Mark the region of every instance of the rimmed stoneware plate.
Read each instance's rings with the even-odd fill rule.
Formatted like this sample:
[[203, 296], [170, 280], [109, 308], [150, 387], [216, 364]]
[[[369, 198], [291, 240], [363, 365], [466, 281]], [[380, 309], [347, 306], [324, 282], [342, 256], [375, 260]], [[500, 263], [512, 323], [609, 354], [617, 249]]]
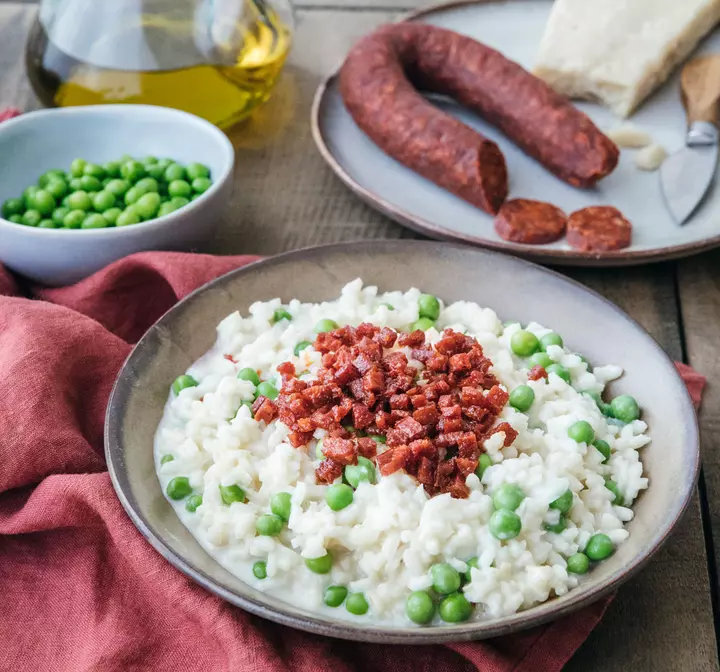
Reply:
[[[685, 388], [674, 367], [655, 341], [627, 315], [598, 295], [553, 272], [509, 256], [453, 244], [411, 241], [378, 241], [311, 248], [281, 255], [231, 272], [186, 297], [155, 324], [133, 350], [120, 373], [107, 410], [105, 442], [108, 467], [120, 501], [142, 534], [168, 561], [204, 587], [245, 610], [283, 624], [321, 634], [354, 640], [405, 644], [480, 639], [530, 627], [565, 615], [613, 590], [646, 563], [670, 533], [686, 507], [695, 484], [698, 466], [698, 437], [695, 414]], [[177, 517], [161, 492], [153, 461], [153, 440], [172, 380], [214, 345], [217, 323], [236, 309], [246, 314], [251, 302], [277, 297], [315, 302], [335, 298], [345, 283], [359, 277], [383, 290], [421, 288], [448, 302], [464, 298], [495, 309], [502, 319], [515, 319], [524, 323], [536, 319], [562, 334], [567, 344], [594, 362], [620, 364], [627, 373], [613, 388], [613, 393], [632, 392], [640, 402], [653, 441], [641, 452], [651, 487], [635, 502], [635, 519], [629, 524], [630, 536], [614, 556], [593, 569], [576, 589], [564, 596], [509, 617], [468, 624], [427, 628], [378, 626], [370, 616], [352, 621], [338, 621], [302, 610], [256, 590], [230, 574], [206, 554]]]
[[[497, 142], [506, 157], [510, 178], [510, 198], [523, 197], [552, 202], [567, 212], [591, 205], [610, 204], [619, 208], [635, 226], [632, 247], [598, 257], [571, 249], [564, 240], [541, 247], [504, 242], [494, 231], [492, 217], [419, 176], [383, 153], [355, 124], [342, 103], [335, 73], [318, 88], [312, 112], [313, 135], [322, 156], [345, 184], [372, 207], [408, 227], [432, 238], [458, 241], [495, 249], [553, 264], [609, 266], [630, 265], [685, 256], [720, 245], [720, 189], [716, 181], [704, 204], [684, 227], [676, 226], [663, 202], [658, 172], [645, 173], [635, 168], [633, 150], [623, 150], [619, 166], [593, 190], [579, 190], [559, 181], [490, 125], [447, 99], [433, 99], [438, 106]], [[435, 6], [412, 14], [408, 20], [420, 21], [466, 34], [496, 49], [531, 70], [552, 4], [551, 0], [476, 0]], [[671, 152], [683, 147], [686, 123], [680, 97], [678, 73], [632, 117], [632, 122]], [[577, 104], [602, 129], [612, 128], [620, 122], [607, 110], [593, 103]], [[720, 51], [720, 30], [716, 30], [699, 51]]]

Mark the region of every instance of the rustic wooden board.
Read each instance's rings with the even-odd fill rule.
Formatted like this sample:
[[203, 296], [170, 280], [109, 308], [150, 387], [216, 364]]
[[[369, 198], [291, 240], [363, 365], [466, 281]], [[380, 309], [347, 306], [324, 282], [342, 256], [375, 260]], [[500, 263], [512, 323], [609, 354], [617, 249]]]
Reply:
[[[343, 2], [343, 9], [323, 9], [332, 5], [321, 0], [305, 0], [298, 12], [298, 33], [287, 71], [274, 98], [256, 117], [232, 134], [237, 148], [236, 191], [219, 232], [206, 250], [224, 254], [249, 252], [267, 255], [313, 244], [371, 238], [417, 237], [370, 209], [352, 196], [327, 168], [315, 150], [309, 127], [310, 104], [319, 81], [340, 63], [350, 44], [364, 33], [396, 16], [395, 9], [421, 5], [413, 0], [352, 0], [358, 11]], [[706, 552], [699, 502], [697, 496], [680, 528], [649, 566], [621, 591], [602, 622], [567, 668], [573, 670], [718, 670], [718, 664]], [[692, 364], [710, 376], [720, 368], [714, 353], [720, 341], [720, 283], [714, 270], [720, 262], [720, 252], [680, 264], [679, 283], [686, 334], [682, 333], [673, 263], [636, 269], [571, 271], [567, 273], [619, 304], [647, 328], [673, 358], [682, 358], [684, 341]], [[30, 109], [36, 105], [24, 77], [23, 50], [25, 34], [34, 10], [30, 5], [0, 3], [0, 103]], [[702, 418], [709, 507], [720, 527], [720, 473], [712, 449], [720, 441], [711, 434], [718, 422], [720, 395], [710, 387]], [[715, 539], [720, 539], [720, 529], [715, 527]]]

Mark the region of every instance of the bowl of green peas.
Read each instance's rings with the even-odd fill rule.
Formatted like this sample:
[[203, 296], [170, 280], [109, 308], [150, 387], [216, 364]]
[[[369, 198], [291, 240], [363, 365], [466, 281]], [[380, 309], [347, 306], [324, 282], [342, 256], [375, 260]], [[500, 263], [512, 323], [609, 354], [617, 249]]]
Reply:
[[194, 250], [212, 236], [231, 193], [234, 149], [222, 131], [198, 117], [173, 109], [140, 105], [106, 105], [35, 111], [0, 124], [0, 261], [12, 270], [45, 285], [70, 284], [131, 253], [148, 250]]

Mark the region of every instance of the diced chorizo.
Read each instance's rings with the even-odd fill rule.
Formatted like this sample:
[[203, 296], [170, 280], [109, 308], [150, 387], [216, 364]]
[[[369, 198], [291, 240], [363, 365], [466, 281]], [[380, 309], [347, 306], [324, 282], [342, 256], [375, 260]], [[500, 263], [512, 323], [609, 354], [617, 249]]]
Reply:
[[399, 446], [405, 444], [407, 441], [407, 437], [405, 433], [399, 430], [395, 429], [388, 429], [386, 436], [386, 442], [388, 446], [393, 447]]
[[479, 451], [479, 448], [477, 438], [473, 432], [464, 432], [462, 436], [458, 441], [458, 456], [464, 458], [476, 458]]
[[422, 425], [434, 425], [438, 422], [440, 415], [437, 409], [434, 405], [428, 405], [426, 406], [415, 410], [412, 417]]
[[291, 445], [296, 448], [299, 448], [307, 444], [313, 437], [313, 432], [292, 432], [288, 435], [288, 439]]
[[386, 355], [383, 361], [386, 368], [393, 376], [398, 376], [403, 374], [407, 371], [408, 365], [408, 360], [406, 356], [403, 352], [395, 351]]
[[446, 448], [452, 446], [456, 446], [463, 436], [463, 432], [459, 431], [454, 432], [440, 434], [435, 438], [435, 442], [438, 446]]
[[409, 392], [405, 394], [407, 394], [409, 398], [414, 409], [418, 409], [422, 408], [426, 406], [430, 403], [425, 397], [419, 394], [414, 395], [410, 396]]
[[461, 373], [470, 371], [472, 367], [468, 353], [459, 353], [449, 357], [449, 371], [452, 373]]
[[434, 488], [435, 476], [435, 463], [426, 457], [421, 457], [419, 463], [417, 478], [420, 483], [427, 488]]
[[421, 330], [415, 330], [409, 333], [404, 333], [400, 334], [397, 341], [400, 346], [415, 348], [422, 346], [425, 342], [425, 333]]
[[368, 392], [379, 393], [385, 389], [385, 372], [374, 366], [364, 374], [362, 384], [364, 390]]
[[335, 375], [335, 379], [338, 384], [343, 386], [360, 377], [360, 373], [356, 367], [352, 364], [347, 364], [336, 370]]
[[448, 356], [435, 352], [431, 357], [427, 359], [426, 364], [428, 370], [435, 373], [442, 372], [446, 372], [448, 368], [449, 360]]
[[408, 442], [425, 436], [427, 430], [424, 426], [412, 417], [406, 417], [398, 422], [395, 426], [395, 429], [403, 432], [406, 436]]
[[343, 470], [343, 466], [339, 463], [331, 459], [324, 459], [316, 470], [316, 479], [319, 483], [330, 484], [342, 476]]
[[407, 445], [401, 445], [387, 450], [377, 456], [376, 460], [382, 476], [388, 476], [405, 467], [412, 456], [410, 449]]
[[438, 450], [431, 439], [424, 438], [422, 439], [414, 440], [409, 445], [414, 458], [417, 460], [423, 457], [430, 459], [436, 459], [438, 454]]
[[446, 487], [446, 491], [450, 494], [452, 498], [459, 499], [466, 499], [469, 495], [469, 489], [462, 477], [458, 477], [451, 482]]
[[255, 420], [269, 423], [277, 417], [277, 407], [273, 401], [263, 396], [259, 396], [252, 405], [252, 414]]
[[376, 342], [384, 348], [391, 348], [395, 344], [397, 337], [397, 332], [387, 327], [383, 327], [373, 338]]
[[361, 437], [356, 439], [357, 445], [357, 450], [359, 455], [368, 459], [373, 459], [377, 453], [377, 442], [371, 438], [365, 437]]
[[530, 370], [528, 376], [528, 380], [532, 381], [536, 381], [542, 379], [548, 379], [548, 374], [545, 368], [540, 365], [536, 365]]
[[496, 385], [491, 388], [488, 393], [486, 399], [493, 410], [498, 413], [503, 409], [509, 398], [509, 394], [502, 388]]
[[357, 430], [364, 429], [374, 422], [374, 415], [365, 404], [355, 403], [352, 408], [353, 425]]
[[503, 432], [505, 435], [504, 444], [503, 442], [504, 447], [509, 447], [514, 442], [518, 435], [518, 433], [508, 422], [503, 422], [496, 426], [492, 431], [493, 435], [497, 433]]
[[464, 386], [461, 391], [461, 401], [464, 406], [482, 406], [485, 402], [485, 396], [481, 390], [475, 387]]
[[323, 438], [322, 450], [323, 454], [327, 457], [342, 465], [357, 464], [357, 449], [355, 444], [351, 439], [347, 439], [328, 437]]
[[411, 357], [415, 360], [423, 363], [427, 363], [434, 355], [433, 351], [430, 349], [413, 349], [411, 352]]
[[475, 471], [478, 464], [478, 460], [473, 458], [467, 458], [458, 456], [456, 460], [456, 464], [458, 472], [465, 478]]
[[442, 433], [451, 433], [458, 432], [463, 430], [463, 422], [461, 417], [442, 417], [437, 424], [438, 431]]
[[389, 401], [391, 409], [398, 410], [408, 410], [410, 406], [410, 397], [406, 394], [402, 394], [394, 395], [390, 397]]

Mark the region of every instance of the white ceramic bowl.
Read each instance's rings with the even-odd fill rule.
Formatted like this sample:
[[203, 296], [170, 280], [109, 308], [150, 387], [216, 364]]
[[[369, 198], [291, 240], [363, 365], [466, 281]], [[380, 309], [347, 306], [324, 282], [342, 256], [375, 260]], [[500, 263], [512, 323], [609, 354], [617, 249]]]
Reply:
[[0, 261], [12, 270], [36, 281], [50, 285], [71, 284], [126, 255], [145, 250], [175, 250], [192, 249], [212, 235], [231, 192], [234, 150], [224, 133], [208, 122], [187, 113], [168, 108], [139, 105], [106, 105], [43, 110], [26, 114], [0, 124], [0, 203], [9, 198], [20, 196], [26, 187], [36, 183], [41, 174], [53, 168], [68, 170], [73, 159], [80, 158], [99, 163], [117, 160], [125, 154], [141, 158], [148, 155], [170, 158], [184, 164], [197, 161], [210, 167], [213, 186], [202, 196], [176, 212], [148, 222], [117, 228], [79, 230], [61, 229], [41, 229], [17, 224], [0, 218]]

